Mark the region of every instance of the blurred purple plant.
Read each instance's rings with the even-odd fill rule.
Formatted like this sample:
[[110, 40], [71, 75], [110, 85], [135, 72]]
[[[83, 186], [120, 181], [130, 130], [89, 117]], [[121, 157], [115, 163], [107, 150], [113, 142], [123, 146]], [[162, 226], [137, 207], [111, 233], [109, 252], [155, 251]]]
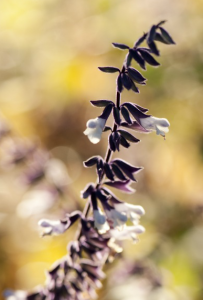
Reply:
[[[25, 194], [22, 200], [18, 205], [17, 209], [18, 215], [24, 218], [36, 215], [39, 215], [47, 211], [57, 203], [59, 203], [60, 197], [70, 193], [70, 189], [67, 188], [69, 178], [65, 164], [58, 159], [52, 157], [46, 150], [41, 148], [38, 144], [16, 136], [13, 130], [9, 129], [6, 134], [2, 135], [0, 140], [1, 144], [1, 160], [0, 165], [2, 169], [7, 171], [16, 169], [18, 175], [17, 177], [20, 185], [23, 190], [28, 190]], [[6, 128], [6, 124], [4, 121], [4, 128]], [[64, 215], [64, 208], [62, 212]]]
[[[103, 131], [110, 131], [108, 148], [105, 158], [94, 156], [84, 162], [85, 167], [96, 166], [97, 176], [97, 182], [88, 184], [81, 193], [81, 197], [87, 200], [83, 212], [77, 211], [67, 214], [63, 220], [40, 220], [39, 224], [43, 231], [43, 235], [59, 234], [63, 233], [77, 221], [79, 221], [78, 231], [75, 240], [70, 242], [68, 246], [68, 254], [60, 260], [56, 262], [52, 268], [47, 274], [47, 281], [44, 287], [38, 287], [33, 293], [27, 293], [20, 291], [6, 293], [7, 300], [63, 300], [67, 299], [74, 300], [96, 298], [96, 289], [102, 286], [101, 281], [105, 276], [102, 270], [105, 263], [112, 260], [123, 249], [116, 242], [127, 239], [131, 239], [135, 242], [139, 241], [137, 236], [145, 231], [139, 223], [140, 216], [144, 215], [144, 210], [141, 206], [129, 204], [118, 199], [106, 186], [115, 188], [125, 193], [130, 193], [134, 191], [129, 185], [136, 180], [135, 175], [143, 168], [134, 166], [121, 159], [112, 159], [113, 152], [120, 151], [121, 146], [128, 148], [132, 144], [141, 141], [127, 131], [131, 129], [145, 133], [156, 131], [157, 135], [165, 136], [168, 131], [169, 124], [168, 120], [152, 116], [147, 114], [148, 110], [136, 104], [127, 102], [121, 104], [121, 94], [124, 88], [139, 93], [137, 84], [146, 85], [146, 80], [139, 71], [131, 66], [133, 59], [142, 69], [146, 70], [146, 63], [155, 67], [160, 66], [153, 56], [153, 54], [159, 57], [160, 53], [155, 42], [161, 42], [165, 44], [175, 44], [166, 30], [161, 26], [165, 21], [156, 24], [136, 42], [132, 48], [124, 44], [113, 43], [113, 46], [122, 50], [129, 50], [121, 70], [115, 67], [98, 67], [102, 72], [113, 73], [118, 73], [117, 82], [116, 102], [109, 100], [90, 101], [92, 105], [98, 107], [105, 107], [100, 116], [87, 122], [87, 128], [84, 133], [94, 145], [99, 142]], [[38, 159], [34, 168], [35, 172], [27, 172], [26, 177], [29, 185], [45, 175], [46, 157], [43, 157], [44, 161]], [[114, 123], [112, 127], [106, 126], [106, 122], [112, 113], [114, 118]], [[148, 47], [139, 47], [145, 40]], [[132, 224], [130, 227], [126, 223], [130, 220]]]

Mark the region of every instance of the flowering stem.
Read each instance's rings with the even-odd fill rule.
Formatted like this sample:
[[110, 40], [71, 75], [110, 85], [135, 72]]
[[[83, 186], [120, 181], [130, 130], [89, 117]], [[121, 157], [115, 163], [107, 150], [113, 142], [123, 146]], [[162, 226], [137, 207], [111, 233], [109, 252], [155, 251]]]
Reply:
[[[86, 204], [83, 211], [83, 217], [86, 218], [90, 210], [91, 204], [91, 200], [89, 199], [86, 203]], [[112, 150], [108, 146], [105, 158], [105, 163], [108, 163], [111, 158], [112, 154]], [[116, 100], [116, 105], [118, 109], [120, 109], [120, 105], [121, 93], [117, 91]], [[78, 239], [80, 238], [82, 233], [81, 231], [82, 227], [80, 222], [80, 224], [78, 230], [76, 234], [76, 240], [80, 240]], [[96, 190], [101, 184], [102, 180], [104, 176], [104, 171], [99, 182], [96, 186]], [[115, 132], [117, 129], [117, 125], [114, 121], [114, 124], [112, 132]]]
[[[112, 155], [112, 150], [108, 147], [105, 158], [105, 163], [108, 163]], [[120, 92], [117, 91], [116, 101], [116, 105], [119, 110], [120, 108], [120, 101], [121, 97], [119, 96], [121, 96]], [[115, 132], [117, 129], [117, 125], [114, 121], [114, 124], [112, 132]], [[100, 185], [102, 180], [104, 176], [104, 171], [101, 177], [100, 181], [97, 185], [97, 187]]]
[[[89, 212], [91, 204], [90, 203], [90, 198], [86, 203], [86, 204], [83, 211], [83, 217], [86, 218]], [[80, 221], [80, 224], [78, 226], [78, 231], [77, 229], [75, 240], [79, 240], [82, 234], [82, 226]]]
[[[44, 235], [57, 234], [63, 233], [79, 219], [75, 240], [68, 243], [68, 255], [56, 263], [48, 273], [46, 287], [20, 297], [22, 300], [37, 299], [41, 300], [52, 299], [88, 299], [94, 296], [95, 288], [101, 286], [100, 280], [105, 277], [102, 268], [109, 253], [114, 256], [123, 250], [115, 242], [120, 240], [127, 239], [137, 240], [137, 235], [144, 232], [144, 228], [138, 224], [140, 216], [144, 215], [144, 209], [140, 206], [127, 203], [118, 199], [105, 185], [116, 188], [126, 193], [134, 191], [129, 185], [136, 180], [133, 174], [139, 172], [142, 168], [131, 165], [119, 158], [112, 160], [113, 152], [120, 151], [120, 146], [127, 148], [132, 144], [140, 141], [125, 128], [146, 132], [156, 131], [157, 135], [165, 136], [169, 126], [168, 120], [147, 115], [148, 110], [134, 103], [126, 102], [121, 105], [121, 93], [125, 88], [139, 94], [139, 90], [136, 84], [146, 84], [146, 80], [140, 72], [131, 66], [131, 62], [135, 61], [142, 69], [146, 70], [146, 64], [156, 67], [160, 65], [152, 55], [160, 56], [160, 52], [156, 45], [156, 41], [171, 45], [175, 43], [167, 31], [160, 26], [166, 22], [162, 21], [156, 25], [152, 25], [150, 31], [137, 40], [132, 48], [125, 44], [113, 43], [114, 47], [128, 51], [122, 69], [110, 66], [98, 68], [104, 73], [118, 73], [116, 84], [117, 89], [115, 102], [107, 100], [90, 101], [95, 107], [104, 107], [102, 114], [95, 119], [87, 121], [87, 128], [84, 132], [93, 144], [97, 144], [101, 138], [102, 132], [110, 130], [108, 147], [104, 158], [98, 155], [90, 158], [83, 163], [86, 168], [96, 165], [98, 177], [96, 183], [89, 183], [81, 193], [82, 197], [87, 200], [83, 212], [75, 211], [66, 215], [66, 219], [53, 221], [45, 219], [39, 220], [39, 225], [44, 228]], [[111, 113], [115, 120], [112, 127], [105, 126]], [[9, 299], [19, 299], [18, 292], [8, 296]], [[139, 46], [146, 40], [148, 48]], [[134, 226], [126, 226], [129, 219]], [[92, 218], [88, 217], [92, 213]]]
[[121, 94], [121, 93], [117, 91], [117, 95], [116, 104], [117, 108], [120, 109], [120, 100], [121, 96], [120, 98]]

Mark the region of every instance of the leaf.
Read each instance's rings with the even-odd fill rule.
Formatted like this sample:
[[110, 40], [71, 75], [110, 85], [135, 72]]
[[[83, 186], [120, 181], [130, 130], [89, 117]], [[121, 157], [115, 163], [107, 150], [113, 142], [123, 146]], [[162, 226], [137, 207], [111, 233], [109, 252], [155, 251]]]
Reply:
[[136, 85], [135, 86], [134, 81], [131, 88], [135, 93], [139, 93], [140, 92]]
[[99, 180], [100, 181], [102, 177], [103, 171], [103, 165], [104, 167], [103, 159], [100, 159], [97, 163], [97, 172]]
[[161, 31], [161, 33], [163, 37], [168, 44], [175, 44], [175, 43], [172, 38], [169, 34], [163, 27], [159, 27], [159, 28]]
[[127, 109], [123, 106], [121, 108], [121, 112], [124, 118], [128, 124], [132, 124], [132, 119], [131, 121], [130, 115]]
[[121, 135], [120, 138], [120, 143], [123, 147], [128, 148], [130, 147], [130, 143], [128, 143], [126, 139]]
[[112, 103], [111, 103], [107, 105], [104, 109], [102, 113], [99, 117], [99, 118], [103, 118], [103, 119], [107, 120], [111, 113], [112, 109], [114, 105], [114, 102], [112, 106]]
[[105, 107], [109, 104], [110, 104], [114, 105], [113, 101], [109, 100], [91, 100], [90, 102], [93, 106], [100, 107]]
[[128, 124], [127, 122], [122, 122], [121, 125], [122, 126], [126, 128], [128, 128], [139, 132], [148, 133], [152, 131], [146, 129], [139, 124], [138, 122], [134, 121], [133, 120], [132, 124]]
[[132, 58], [139, 64], [142, 69], [146, 70], [145, 63], [144, 59], [143, 59], [139, 53], [134, 49], [130, 49], [129, 52]]
[[107, 196], [106, 196], [98, 189], [97, 188], [96, 195], [99, 199], [100, 201], [105, 202], [107, 201]]
[[142, 50], [138, 50], [144, 59], [147, 63], [153, 66], [158, 66], [160, 65], [148, 51]]
[[[91, 260], [87, 259], [82, 259], [81, 258], [80, 263], [82, 270], [87, 273], [90, 278], [94, 281], [97, 279], [103, 279], [105, 276], [105, 274], [104, 274], [99, 266]], [[67, 299], [67, 296], [66, 298], [63, 299]]]
[[120, 134], [116, 131], [114, 132], [113, 133], [113, 137], [115, 146], [117, 150], [118, 151], [119, 151], [120, 139]]
[[[69, 213], [65, 215], [69, 218], [69, 219], [71, 223], [71, 225], [79, 219], [77, 218], [81, 218], [82, 214], [81, 211], [75, 210], [77, 211], [74, 211], [69, 214]], [[62, 219], [61, 222], [63, 223]]]
[[120, 125], [121, 122], [120, 113], [119, 109], [116, 107], [113, 108], [113, 113], [115, 121], [117, 125]]
[[112, 163], [111, 166], [114, 173], [116, 177], [120, 179], [121, 180], [127, 180], [127, 179], [119, 168], [116, 164]]
[[147, 37], [147, 42], [148, 44], [153, 42], [155, 37], [156, 31], [156, 25], [153, 25], [150, 29], [150, 30]]
[[164, 43], [164, 44], [168, 44], [163, 37], [159, 32], [156, 32], [155, 39], [154, 40]]
[[146, 77], [145, 79], [140, 72], [135, 69], [131, 67], [130, 67], [126, 70], [128, 70], [128, 73], [131, 78], [138, 83], [142, 83], [142, 82], [146, 81]]
[[133, 173], [135, 173], [139, 172], [142, 168], [135, 167], [131, 165], [120, 159], [116, 159], [111, 162], [115, 163], [131, 180], [136, 181], [136, 180], [133, 175]]
[[156, 46], [155, 42], [150, 42], [152, 43], [148, 43], [148, 45], [151, 50], [151, 52], [158, 56], [160, 55], [160, 53]]
[[103, 130], [103, 132], [110, 131], [108, 130], [112, 131], [112, 128], [108, 126], [105, 126]]
[[131, 134], [128, 132], [124, 130], [118, 130], [119, 133], [127, 140], [131, 142], [136, 143], [140, 141], [140, 140], [136, 138]]
[[158, 27], [166, 22], [166, 20], [162, 20], [164, 21], [160, 21], [156, 26]]
[[109, 136], [109, 147], [111, 151], [115, 152], [116, 151], [116, 147], [114, 141], [113, 135], [112, 132]]
[[111, 179], [109, 180], [114, 181], [114, 176], [109, 164], [107, 163], [105, 163], [104, 166], [104, 171], [108, 179]]
[[112, 45], [116, 48], [118, 48], [122, 50], [129, 49], [129, 46], [125, 45], [126, 44], [116, 43], [112, 43]]
[[122, 92], [123, 88], [121, 77], [121, 75], [120, 73], [117, 79], [117, 90], [120, 94]]
[[129, 67], [131, 63], [132, 59], [132, 56], [130, 52], [129, 52], [126, 57], [125, 62], [126, 60], [126, 67]]
[[148, 109], [142, 107], [136, 104], [134, 104], [139, 110], [145, 113], [146, 112], [148, 112]]
[[86, 186], [85, 189], [81, 191], [81, 197], [84, 199], [88, 198], [92, 193], [94, 190], [94, 188], [92, 184], [90, 184]]
[[85, 161], [83, 163], [85, 167], [93, 167], [91, 166], [96, 165], [99, 160], [102, 159], [100, 156], [94, 156]]
[[121, 80], [124, 87], [128, 90], [130, 90], [132, 86], [132, 82], [128, 76], [124, 73], [121, 73]]
[[138, 110], [138, 107], [132, 103], [125, 102], [127, 103], [123, 103], [122, 106], [125, 106], [130, 112], [137, 121], [140, 122], [139, 119], [142, 118], [146, 118], [150, 116], [151, 115], [147, 115], [143, 113], [139, 108]]
[[136, 173], [143, 169], [142, 167], [136, 167], [130, 164], [129, 164], [123, 160], [121, 159], [115, 159], [110, 162], [116, 163], [119, 167], [120, 168], [124, 169], [122, 168], [128, 168], [128, 170], [132, 173]]
[[144, 33], [142, 37], [137, 40], [134, 45], [134, 48], [138, 47], [146, 38], [147, 37], [147, 33]]
[[123, 169], [122, 167], [121, 169], [130, 180], [137, 182], [137, 181], [131, 172], [126, 168]]
[[120, 70], [119, 69], [115, 67], [109, 67], [111, 66], [107, 67], [98, 67], [99, 70], [103, 72], [110, 73], [120, 72]]
[[130, 180], [125, 180], [127, 181], [117, 181], [111, 182], [107, 181], [103, 183], [105, 184], [112, 187], [116, 188], [122, 191], [123, 192], [129, 193], [133, 193], [134, 191], [135, 190], [130, 187], [129, 186]]

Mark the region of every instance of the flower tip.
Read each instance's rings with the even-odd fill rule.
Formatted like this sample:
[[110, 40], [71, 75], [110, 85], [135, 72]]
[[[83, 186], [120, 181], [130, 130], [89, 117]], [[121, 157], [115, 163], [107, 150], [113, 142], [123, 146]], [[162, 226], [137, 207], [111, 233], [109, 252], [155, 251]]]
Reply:
[[139, 225], [138, 224], [136, 231], [137, 234], [141, 234], [145, 232], [145, 228], [143, 226]]
[[42, 227], [46, 227], [50, 226], [50, 223], [49, 225], [46, 219], [42, 219], [38, 221], [38, 226]]
[[89, 138], [90, 141], [94, 144], [96, 144], [100, 142], [100, 139], [96, 137], [92, 137], [94, 138]]
[[137, 206], [136, 213], [141, 216], [145, 214], [145, 211], [143, 207], [141, 206]]

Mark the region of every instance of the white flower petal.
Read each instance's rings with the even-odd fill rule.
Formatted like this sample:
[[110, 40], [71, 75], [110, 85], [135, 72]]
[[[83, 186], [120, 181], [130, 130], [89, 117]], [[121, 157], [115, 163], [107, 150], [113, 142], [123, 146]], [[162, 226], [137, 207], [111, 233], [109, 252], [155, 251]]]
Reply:
[[97, 122], [98, 124], [97, 119], [96, 117], [96, 119], [92, 119], [88, 120], [86, 124], [87, 128], [88, 128], [92, 129], [97, 127]]
[[84, 134], [88, 136], [89, 140], [94, 144], [96, 144], [100, 141], [104, 126], [105, 126], [106, 120], [102, 118], [95, 118], [97, 119], [92, 119], [87, 122], [87, 128], [84, 132]]
[[7, 300], [26, 300], [27, 298], [27, 293], [25, 291], [19, 290], [14, 291], [10, 290], [6, 290], [8, 291], [5, 291], [5, 296]]
[[121, 212], [125, 212], [127, 213], [134, 212], [139, 215], [144, 215], [145, 212], [142, 206], [135, 205], [126, 203], [124, 202], [125, 203], [120, 203], [114, 204], [115, 209]]
[[114, 229], [113, 229], [109, 231], [111, 236], [117, 240], [121, 240], [130, 239], [136, 240], [137, 238], [137, 234], [140, 234], [144, 232], [145, 230], [143, 226], [139, 225], [135, 226], [125, 226], [122, 231], [121, 231]]
[[94, 144], [96, 144], [100, 141], [102, 133], [102, 129], [100, 127], [96, 127], [98, 128], [92, 130], [88, 135], [89, 140]]
[[105, 125], [106, 121], [105, 119], [101, 118], [97, 118], [97, 121], [100, 127], [103, 129]]
[[152, 130], [156, 131], [157, 135], [160, 135], [165, 136], [165, 132], [166, 133], [170, 130], [167, 128], [171, 125], [170, 124], [168, 120], [164, 118], [159, 118], [151, 116], [146, 118], [141, 118], [140, 121], [141, 124], [145, 129]]
[[104, 224], [100, 225], [99, 229], [98, 227], [98, 232], [101, 234], [103, 234], [107, 232], [110, 228], [108, 223], [107, 220]]
[[112, 209], [111, 210], [107, 210], [106, 213], [109, 220], [113, 221], [113, 226], [114, 228], [119, 227], [117, 228], [122, 228], [122, 226], [126, 223], [127, 219], [127, 217], [125, 213], [121, 212], [117, 211], [119, 210]]
[[68, 221], [67, 223], [63, 223], [59, 220], [55, 220], [41, 219], [38, 223], [39, 226], [42, 227], [43, 227], [43, 235], [51, 234], [55, 234], [56, 235], [64, 233], [67, 228], [68, 224]]
[[98, 230], [100, 234], [102, 234], [108, 231], [109, 230], [109, 226], [105, 216], [101, 211], [102, 210], [93, 210], [94, 222], [95, 226]]
[[95, 222], [99, 224], [104, 224], [106, 220], [105, 215], [99, 210], [93, 210], [93, 214]]
[[134, 225], [138, 225], [139, 223], [139, 219], [141, 217], [137, 214], [133, 212], [130, 212], [129, 217], [131, 221], [133, 224]]
[[166, 137], [165, 136], [165, 132], [166, 134], [169, 130], [168, 127], [164, 127], [159, 125], [156, 125], [156, 134], [159, 135]]

